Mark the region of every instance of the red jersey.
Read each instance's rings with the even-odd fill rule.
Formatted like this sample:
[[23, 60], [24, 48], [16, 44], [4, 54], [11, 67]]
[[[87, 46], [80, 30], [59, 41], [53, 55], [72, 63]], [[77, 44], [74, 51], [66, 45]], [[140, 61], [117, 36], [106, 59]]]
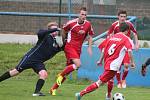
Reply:
[[77, 18], [75, 19], [74, 19], [68, 22], [67, 24], [63, 26], [63, 29], [68, 32], [67, 40], [66, 45], [66, 46], [69, 45], [76, 49], [77, 50], [81, 50], [82, 45], [86, 37], [86, 36], [91, 35], [93, 35], [94, 34], [92, 26], [90, 22], [86, 20], [85, 20], [83, 24], [78, 24], [78, 18]]
[[122, 63], [126, 51], [131, 51], [133, 47], [133, 43], [131, 39], [122, 33], [118, 33], [113, 36], [104, 40], [99, 46], [99, 49], [102, 50], [104, 49], [104, 66], [105, 70], [112, 70], [116, 71], [119, 70], [120, 67]]
[[[108, 36], [111, 34], [115, 34], [120, 32], [119, 25], [119, 21], [115, 21], [117, 22], [114, 22], [111, 26], [108, 31]], [[136, 34], [137, 34], [137, 33], [136, 29], [135, 29], [133, 24], [129, 21], [126, 21], [126, 22], [129, 26], [130, 28], [127, 34], [128, 37], [130, 37], [131, 31]]]

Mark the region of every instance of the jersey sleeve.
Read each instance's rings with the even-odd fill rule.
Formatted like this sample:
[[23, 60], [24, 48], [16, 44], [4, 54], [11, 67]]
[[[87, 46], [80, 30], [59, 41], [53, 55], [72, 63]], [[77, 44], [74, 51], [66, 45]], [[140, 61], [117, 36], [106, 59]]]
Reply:
[[90, 23], [89, 35], [91, 36], [95, 34], [93, 30], [93, 28], [91, 24]]
[[38, 35], [38, 39], [42, 39], [47, 35], [56, 31], [60, 31], [56, 28], [52, 29], [47, 29], [49, 30], [40, 29], [37, 34]]
[[102, 41], [102, 43], [100, 43], [100, 45], [98, 47], [101, 52], [105, 47], [107, 43], [108, 39], [104, 39], [106, 40]]
[[40, 29], [37, 34], [38, 36], [38, 38], [39, 40], [44, 38], [46, 34], [48, 31], [49, 30], [46, 30]]
[[109, 28], [107, 32], [107, 36], [111, 36], [109, 35], [113, 34], [114, 30], [114, 25], [112, 24]]
[[67, 23], [63, 25], [63, 29], [66, 31], [69, 31], [70, 29], [70, 21], [68, 22]]
[[127, 51], [132, 51], [132, 50], [134, 47], [133, 41], [129, 38], [128, 37], [125, 41], [125, 46], [127, 49]]
[[130, 22], [128, 22], [130, 26], [130, 30], [134, 33], [137, 34], [137, 33], [136, 29], [135, 29], [133, 24]]

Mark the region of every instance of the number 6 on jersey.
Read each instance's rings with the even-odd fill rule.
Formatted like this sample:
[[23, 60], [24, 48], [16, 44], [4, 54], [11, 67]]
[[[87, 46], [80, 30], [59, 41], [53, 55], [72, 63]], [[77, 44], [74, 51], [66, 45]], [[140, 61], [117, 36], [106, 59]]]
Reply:
[[108, 50], [108, 54], [111, 55], [114, 53], [116, 44], [112, 44]]

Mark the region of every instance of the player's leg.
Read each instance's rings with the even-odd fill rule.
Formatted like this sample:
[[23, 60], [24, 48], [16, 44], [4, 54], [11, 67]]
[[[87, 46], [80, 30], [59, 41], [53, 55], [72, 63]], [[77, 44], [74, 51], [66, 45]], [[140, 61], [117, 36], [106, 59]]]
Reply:
[[5, 80], [11, 77], [18, 75], [20, 73], [15, 69], [8, 71], [4, 73], [4, 74], [0, 76], [0, 82]]
[[[63, 78], [64, 77], [66, 76], [75, 70], [79, 68], [81, 64], [80, 57], [80, 52], [79, 52], [73, 48], [68, 47], [70, 48], [68, 48], [66, 46], [65, 50], [65, 52], [67, 60], [67, 65], [69, 66], [66, 66], [64, 70], [60, 73], [56, 81], [58, 85], [61, 85]], [[66, 49], [67, 48], [67, 51]]]
[[121, 74], [121, 70], [122, 66], [124, 63], [126, 58], [124, 57], [122, 64], [116, 74], [117, 84], [117, 88], [122, 88], [122, 83]]
[[68, 66], [66, 66], [66, 67], [58, 76], [57, 80], [56, 81], [58, 85], [61, 85], [64, 78], [66, 76], [75, 70], [77, 70], [80, 66], [81, 64], [80, 59], [72, 59], [73, 62], [74, 63]]
[[64, 78], [65, 77], [72, 72], [78, 68], [76, 65], [77, 64], [71, 64], [67, 66], [66, 66], [64, 70], [60, 73], [59, 73], [56, 81], [58, 85], [61, 85]]
[[122, 75], [122, 88], [126, 88], [126, 78], [128, 74], [129, 70], [130, 58], [128, 53], [126, 52], [123, 62], [124, 66], [124, 69]]
[[107, 75], [106, 73], [107, 77], [105, 80], [107, 80], [107, 87], [106, 100], [112, 100], [112, 92], [114, 85], [114, 77], [117, 73], [117, 71], [111, 71], [107, 72], [109, 74]]
[[67, 65], [63, 71], [58, 74], [56, 81], [52, 87], [49, 92], [50, 93], [53, 95], [53, 94], [56, 95], [56, 89], [67, 79], [65, 77], [72, 72], [77, 69], [80, 65], [81, 64], [80, 59], [80, 52], [78, 53], [74, 48], [66, 47], [65, 48], [65, 53], [67, 60], [67, 64], [65, 65]]
[[129, 70], [129, 65], [130, 64], [126, 63], [125, 62], [124, 67], [122, 78], [122, 88], [126, 88], [126, 78], [128, 74]]
[[91, 92], [95, 90], [101, 85], [102, 85], [102, 81], [101, 80], [97, 80], [99, 81], [93, 83], [80, 92], [75, 94], [75, 95], [77, 99], [78, 100], [80, 100], [82, 96], [84, 96], [86, 94]]
[[91, 92], [95, 90], [100, 86], [107, 82], [115, 76], [116, 72], [117, 71], [105, 71], [100, 77], [100, 79], [96, 82], [93, 83], [80, 92], [75, 94], [75, 95], [77, 98], [77, 100], [80, 100], [82, 96], [84, 96], [86, 94]]
[[33, 96], [46, 96], [44, 94], [40, 92], [45, 82], [45, 80], [48, 76], [47, 72], [45, 68], [44, 64], [35, 64], [33, 68], [33, 69], [37, 74], [38, 72], [39, 78], [36, 84], [35, 90], [33, 94]]
[[107, 82], [107, 87], [106, 100], [110, 100], [112, 96], [112, 90], [114, 86], [114, 79], [113, 78]]
[[[54, 96], [56, 95], [56, 91], [59, 87], [60, 86], [56, 83], [58, 82], [54, 83], [50, 90], [49, 91], [50, 94]], [[63, 77], [62, 84], [66, 79], [66, 77]]]
[[76, 64], [70, 64], [70, 65], [65, 67], [65, 68], [62, 72], [58, 74], [56, 81], [56, 83], [54, 83], [54, 84], [49, 91], [50, 94], [52, 95], [56, 95], [56, 91], [61, 84], [66, 80], [66, 76], [72, 72], [73, 71], [77, 69], [78, 68], [74, 65]]
[[0, 76], [0, 82], [5, 80], [9, 78], [17, 75], [22, 72], [22, 71], [26, 69], [26, 68], [25, 64], [26, 66], [27, 56], [24, 56], [17, 66], [15, 66], [17, 67], [13, 69], [4, 73], [4, 74]]
[[66, 79], [66, 77], [65, 76], [69, 74], [71, 72], [75, 70], [76, 69], [72, 66], [75, 66], [75, 63], [74, 65], [71, 59], [67, 59], [67, 64], [65, 64], [69, 66], [66, 66], [64, 70], [60, 73], [58, 75], [56, 81], [50, 89], [49, 92], [51, 95], [56, 95], [56, 91], [59, 87]]
[[73, 63], [74, 64], [71, 64], [65, 67], [65, 69], [58, 75], [61, 75], [63, 77], [69, 74], [73, 71], [79, 68], [81, 64], [80, 59], [71, 59]]
[[50, 89], [49, 92], [51, 95], [56, 95], [56, 91], [59, 87], [66, 79], [66, 77], [65, 76], [69, 74], [71, 72], [75, 70], [72, 66], [73, 66], [75, 65], [70, 62], [70, 59], [67, 64], [71, 63], [70, 64], [71, 65], [66, 66], [64, 70], [60, 73], [58, 75], [56, 81]]
[[[121, 70], [117, 71], [116, 76], [117, 82], [117, 86], [118, 88], [122, 88], [121, 79], [121, 71], [119, 71]], [[120, 66], [120, 68], [121, 68], [121, 67]]]

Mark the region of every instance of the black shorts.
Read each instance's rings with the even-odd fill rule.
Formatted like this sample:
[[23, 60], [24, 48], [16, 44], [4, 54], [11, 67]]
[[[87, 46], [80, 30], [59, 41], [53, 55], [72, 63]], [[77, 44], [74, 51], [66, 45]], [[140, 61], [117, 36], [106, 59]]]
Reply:
[[26, 69], [32, 68], [38, 75], [38, 72], [42, 70], [46, 70], [45, 65], [41, 62], [37, 62], [36, 60], [36, 62], [29, 58], [27, 58], [29, 57], [25, 55], [16, 67], [16, 70], [20, 72], [24, 71]]

